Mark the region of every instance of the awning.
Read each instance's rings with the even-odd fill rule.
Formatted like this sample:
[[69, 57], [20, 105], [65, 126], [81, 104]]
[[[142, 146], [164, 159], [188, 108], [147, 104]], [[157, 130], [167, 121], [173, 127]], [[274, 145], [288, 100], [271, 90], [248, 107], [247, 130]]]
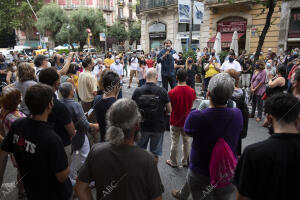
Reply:
[[[221, 38], [222, 48], [226, 48], [231, 46], [230, 45], [232, 41], [232, 39], [233, 33], [221, 33]], [[213, 37], [207, 42], [208, 46], [208, 47], [213, 48], [216, 37], [215, 35], [214, 37]], [[238, 33], [238, 39], [239, 39], [246, 33]]]

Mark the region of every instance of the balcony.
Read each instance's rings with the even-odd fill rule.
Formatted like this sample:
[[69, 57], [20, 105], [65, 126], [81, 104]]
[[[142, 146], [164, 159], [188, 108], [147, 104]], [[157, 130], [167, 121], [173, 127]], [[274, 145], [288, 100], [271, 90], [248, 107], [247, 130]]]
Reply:
[[132, 2], [129, 2], [127, 3], [128, 7], [133, 7], [134, 6]]
[[205, 0], [204, 2], [207, 7], [207, 8], [214, 9], [222, 8], [227, 7], [232, 7], [239, 6], [248, 7], [246, 8], [251, 9], [253, 4], [253, 1], [251, 0], [237, 0], [232, 3], [231, 4], [228, 0], [224, 0], [220, 2], [218, 1], [220, 0]]
[[159, 8], [168, 7], [172, 5], [176, 5], [178, 4], [178, 0], [141, 0], [139, 7], [139, 10], [140, 12], [150, 10]]
[[125, 1], [123, 0], [118, 0], [118, 5], [121, 6], [125, 6]]
[[126, 21], [126, 17], [124, 16], [120, 16], [119, 14], [118, 19], [121, 21]]
[[105, 6], [101, 6], [98, 8], [106, 12], [113, 12], [113, 7], [112, 7], [108, 5], [103, 5]]
[[66, 10], [70, 10], [77, 9], [85, 6], [79, 5], [70, 4], [68, 5], [63, 5], [62, 8]]

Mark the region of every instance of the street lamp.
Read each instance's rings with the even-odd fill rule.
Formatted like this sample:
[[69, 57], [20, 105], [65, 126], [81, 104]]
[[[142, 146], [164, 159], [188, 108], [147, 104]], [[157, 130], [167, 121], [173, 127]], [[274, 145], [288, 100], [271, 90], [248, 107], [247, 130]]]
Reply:
[[68, 32], [68, 49], [70, 52], [70, 40], [69, 35], [70, 25], [68, 24], [66, 28], [67, 28]]

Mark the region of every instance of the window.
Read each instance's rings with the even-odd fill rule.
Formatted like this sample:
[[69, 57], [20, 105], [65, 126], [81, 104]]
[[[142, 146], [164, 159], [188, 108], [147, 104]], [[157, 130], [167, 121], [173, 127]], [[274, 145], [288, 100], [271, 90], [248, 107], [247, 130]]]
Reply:
[[119, 13], [119, 17], [122, 18], [123, 16], [123, 8], [119, 8], [119, 12], [117, 13]]
[[106, 18], [107, 25], [111, 25], [112, 23], [111, 19], [111, 15], [109, 13], [108, 15], [107, 13]]
[[85, 0], [81, 0], [81, 5], [86, 5], [86, 4]]
[[132, 19], [133, 17], [133, 13], [132, 8], [129, 8], [129, 18]]
[[106, 7], [109, 8], [110, 8], [110, 0], [106, 0]]
[[300, 36], [300, 8], [295, 8], [297, 9], [292, 9], [291, 12], [290, 22], [289, 31], [289, 38], [299, 38]]

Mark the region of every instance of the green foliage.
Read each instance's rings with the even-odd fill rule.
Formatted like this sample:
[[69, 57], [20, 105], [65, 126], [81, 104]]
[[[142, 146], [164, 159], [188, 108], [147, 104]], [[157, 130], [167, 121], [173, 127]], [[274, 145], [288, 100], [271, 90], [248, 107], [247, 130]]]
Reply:
[[129, 37], [132, 42], [135, 41], [139, 42], [141, 37], [141, 24], [139, 20], [138, 22], [134, 23], [129, 29]]
[[125, 26], [118, 21], [119, 22], [114, 23], [110, 28], [108, 31], [108, 36], [120, 44], [120, 43], [125, 41], [126, 40], [127, 40], [129, 34], [128, 33], [125, 28]]
[[36, 25], [39, 31], [46, 33], [51, 35], [52, 39], [57, 43], [61, 44], [70, 42], [71, 44], [75, 42], [80, 44], [80, 50], [82, 50], [84, 45], [87, 41], [88, 34], [86, 31], [87, 28], [91, 29], [92, 35], [90, 40], [93, 45], [99, 45], [99, 33], [104, 32], [105, 30], [105, 20], [102, 12], [96, 9], [92, 9], [82, 8], [72, 12], [69, 16], [65, 13], [65, 11], [55, 4], [49, 4], [44, 6], [38, 13], [39, 18]]
[[94, 44], [99, 44], [99, 33], [104, 32], [105, 30], [105, 20], [101, 11], [95, 9], [91, 9], [81, 8], [71, 14], [70, 19], [69, 26], [70, 24], [70, 32], [69, 30], [71, 44], [73, 42], [74, 42], [78, 41], [80, 46], [80, 50], [82, 50], [85, 43], [86, 43], [88, 34], [86, 31], [87, 28], [91, 29], [92, 34], [91, 43]]
[[194, 52], [191, 48], [187, 51], [184, 51], [183, 56], [183, 57], [185, 61], [188, 57], [192, 57], [195, 63], [197, 59], [197, 55], [195, 51]]
[[221, 63], [223, 63], [226, 57], [229, 53], [229, 51], [225, 50], [226, 51], [222, 51], [218, 54], [220, 59]]
[[[35, 21], [35, 17], [30, 7], [27, 2], [28, 1], [20, 0], [1, 0], [0, 3], [0, 31], [5, 30], [13, 30], [16, 28], [20, 28], [20, 29], [25, 31], [30, 30], [34, 25]], [[43, 0], [29, 0], [32, 6], [34, 11], [38, 11], [41, 8], [43, 4]]]
[[57, 53], [62, 55], [64, 52], [67, 56], [68, 55], [70, 51], [67, 49], [60, 49]]
[[45, 4], [37, 14], [38, 15], [38, 19], [36, 25], [37, 29], [43, 34], [50, 34], [53, 40], [54, 39], [55, 40], [57, 34], [60, 30], [63, 25], [63, 24], [68, 22], [68, 18], [64, 10], [61, 8], [56, 4], [47, 4], [46, 6]]

